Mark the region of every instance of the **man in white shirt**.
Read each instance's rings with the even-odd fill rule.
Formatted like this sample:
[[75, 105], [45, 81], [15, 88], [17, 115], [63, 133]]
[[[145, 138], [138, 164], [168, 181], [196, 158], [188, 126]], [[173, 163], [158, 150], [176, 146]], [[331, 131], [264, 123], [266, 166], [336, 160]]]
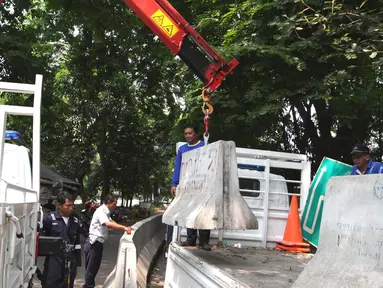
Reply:
[[95, 287], [95, 278], [100, 267], [103, 250], [103, 245], [108, 236], [108, 232], [109, 228], [123, 230], [129, 234], [133, 228], [118, 224], [110, 218], [110, 213], [116, 208], [118, 197], [117, 195], [110, 194], [105, 197], [105, 203], [96, 210], [93, 215], [89, 231], [89, 237], [86, 241], [84, 246], [85, 258], [85, 283], [83, 288], [91, 288]]

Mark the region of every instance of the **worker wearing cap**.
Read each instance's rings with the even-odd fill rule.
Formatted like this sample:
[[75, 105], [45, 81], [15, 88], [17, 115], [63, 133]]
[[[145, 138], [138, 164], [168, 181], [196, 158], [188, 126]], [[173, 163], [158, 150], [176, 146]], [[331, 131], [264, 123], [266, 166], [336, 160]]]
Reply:
[[375, 174], [383, 173], [383, 167], [382, 163], [378, 162], [373, 162], [370, 157], [370, 152], [369, 148], [365, 145], [361, 144], [355, 144], [353, 147], [351, 153], [350, 151], [354, 165], [352, 169], [351, 175]]
[[62, 192], [58, 195], [57, 202], [58, 200], [57, 210], [44, 217], [43, 224], [43, 231], [45, 236], [62, 237], [65, 242], [65, 254], [59, 255], [46, 256], [43, 275], [41, 280], [43, 288], [48, 288], [65, 287], [74, 287], [74, 280], [77, 274], [77, 270], [81, 265], [80, 225], [78, 219], [73, 216], [73, 211], [74, 203], [71, 195], [67, 192]]

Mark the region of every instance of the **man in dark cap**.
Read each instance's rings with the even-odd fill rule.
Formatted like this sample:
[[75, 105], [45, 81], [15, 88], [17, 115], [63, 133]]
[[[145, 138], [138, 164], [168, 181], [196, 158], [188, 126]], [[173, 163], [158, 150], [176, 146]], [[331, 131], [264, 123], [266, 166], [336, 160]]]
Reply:
[[365, 145], [361, 144], [355, 144], [353, 147], [351, 153], [350, 151], [354, 165], [352, 169], [351, 175], [375, 174], [383, 173], [383, 167], [382, 163], [378, 162], [373, 162], [370, 157], [370, 152], [369, 148]]

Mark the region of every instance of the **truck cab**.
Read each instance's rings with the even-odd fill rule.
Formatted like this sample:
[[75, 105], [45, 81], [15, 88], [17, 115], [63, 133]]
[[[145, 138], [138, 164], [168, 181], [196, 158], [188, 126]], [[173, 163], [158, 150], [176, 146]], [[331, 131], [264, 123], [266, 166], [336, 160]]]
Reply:
[[[239, 165], [238, 173], [240, 190], [241, 195], [242, 195], [247, 203], [250, 207], [255, 206], [262, 207], [264, 199], [263, 194], [256, 191], [263, 191], [266, 189], [265, 172], [250, 168], [241, 166]], [[288, 188], [284, 177], [276, 174], [270, 173], [270, 186], [269, 205], [272, 207], [276, 207], [289, 208]], [[286, 193], [284, 194], [280, 194], [277, 192]]]

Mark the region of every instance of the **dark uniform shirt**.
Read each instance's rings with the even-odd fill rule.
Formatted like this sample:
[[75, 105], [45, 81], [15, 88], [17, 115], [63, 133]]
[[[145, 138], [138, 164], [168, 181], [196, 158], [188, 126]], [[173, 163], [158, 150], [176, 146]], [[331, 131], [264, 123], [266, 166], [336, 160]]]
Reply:
[[[45, 236], [62, 237], [67, 244], [74, 250], [69, 253], [70, 265], [70, 283], [71, 281], [70, 287], [73, 287], [77, 267], [81, 267], [81, 255], [80, 232], [80, 227], [78, 219], [76, 217], [70, 216], [67, 225], [65, 222], [59, 211], [57, 210], [44, 217], [43, 224], [43, 231]], [[62, 257], [58, 256], [48, 256], [45, 260], [42, 286], [45, 288], [50, 288], [67, 287], [63, 282], [64, 275]]]

